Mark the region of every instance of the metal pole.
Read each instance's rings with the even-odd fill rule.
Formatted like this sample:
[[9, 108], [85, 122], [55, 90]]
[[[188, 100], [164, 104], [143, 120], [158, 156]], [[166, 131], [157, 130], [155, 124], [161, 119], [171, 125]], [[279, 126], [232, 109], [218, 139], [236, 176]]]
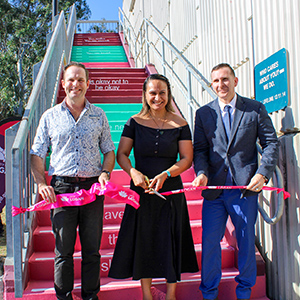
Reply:
[[52, 0], [52, 30], [53, 32], [56, 24], [55, 17], [56, 16], [58, 15], [58, 0]]

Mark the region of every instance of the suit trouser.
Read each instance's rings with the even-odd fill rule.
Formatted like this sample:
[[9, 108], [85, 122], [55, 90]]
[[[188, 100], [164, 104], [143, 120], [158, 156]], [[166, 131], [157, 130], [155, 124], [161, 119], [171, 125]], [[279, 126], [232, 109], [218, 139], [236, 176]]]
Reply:
[[238, 264], [239, 274], [235, 279], [238, 284], [236, 288], [236, 294], [237, 298], [246, 299], [250, 298], [251, 292], [251, 287], [255, 284], [256, 280], [255, 237], [255, 224], [258, 210], [257, 195], [252, 196], [240, 199], [241, 195], [240, 190], [224, 190], [220, 196], [214, 200], [204, 200], [202, 214], [202, 225], [203, 229], [202, 238], [202, 264], [200, 289], [205, 299], [215, 299], [218, 294], [218, 286], [221, 279], [221, 249], [220, 242], [224, 235], [227, 221], [229, 215], [235, 227], [236, 236], [239, 250], [238, 253]]
[[[78, 226], [81, 246], [82, 259], [81, 266], [81, 294], [83, 299], [87, 300], [98, 299], [97, 294], [100, 289], [100, 253], [99, 253], [103, 224], [103, 196], [97, 196], [94, 202], [82, 206], [66, 207], [57, 208], [51, 211], [51, 215], [52, 225], [56, 243], [55, 248], [54, 284], [56, 295], [58, 299], [73, 299], [71, 293], [73, 289], [74, 281], [74, 267], [73, 256]], [[52, 179], [51, 186], [53, 184], [56, 194], [75, 192], [81, 189], [89, 189], [94, 182], [65, 183], [63, 182], [56, 182]]]

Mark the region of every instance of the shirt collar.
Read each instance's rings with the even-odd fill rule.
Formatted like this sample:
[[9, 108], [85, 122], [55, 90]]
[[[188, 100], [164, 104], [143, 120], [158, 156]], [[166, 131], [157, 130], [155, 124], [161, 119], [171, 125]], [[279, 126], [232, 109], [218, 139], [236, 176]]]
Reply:
[[237, 95], [236, 92], [233, 98], [229, 104], [226, 104], [223, 102], [218, 98], [218, 102], [221, 110], [223, 112], [226, 105], [228, 105], [232, 107], [232, 112], [234, 112], [236, 105]]
[[[89, 109], [90, 105], [91, 105], [89, 101], [85, 98], [85, 105], [84, 109], [87, 110]], [[62, 107], [66, 109], [67, 108], [65, 100], [65, 98], [62, 103]]]

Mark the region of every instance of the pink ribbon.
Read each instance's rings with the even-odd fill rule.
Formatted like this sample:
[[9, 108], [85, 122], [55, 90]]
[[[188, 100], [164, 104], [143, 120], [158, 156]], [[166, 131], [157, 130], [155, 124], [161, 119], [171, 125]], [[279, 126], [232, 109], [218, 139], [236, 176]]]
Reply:
[[102, 189], [100, 183], [94, 183], [88, 191], [83, 189], [82, 189], [77, 192], [73, 193], [69, 193], [56, 195], [57, 201], [54, 203], [50, 203], [44, 200], [41, 201], [32, 206], [25, 208], [12, 206], [12, 216], [15, 216], [21, 213], [25, 213], [27, 211], [32, 211], [47, 210], [67, 206], [79, 206], [87, 204], [92, 202], [96, 199], [96, 195], [105, 195], [110, 197], [116, 200], [121, 202], [126, 203], [132, 206], [136, 209], [140, 206], [139, 203], [139, 195], [131, 189], [125, 188], [110, 181], [106, 183], [104, 190]]
[[[179, 193], [194, 191], [197, 190], [216, 189], [228, 189], [226, 190], [233, 189], [246, 189], [247, 186], [204, 186], [196, 187], [193, 186], [185, 188], [182, 189], [164, 192], [160, 193], [165, 196]], [[283, 196], [285, 200], [286, 199], [291, 196], [290, 195], [290, 194], [282, 188], [281, 188], [265, 186], [261, 190], [276, 191], [278, 195], [281, 192], [283, 192]]]

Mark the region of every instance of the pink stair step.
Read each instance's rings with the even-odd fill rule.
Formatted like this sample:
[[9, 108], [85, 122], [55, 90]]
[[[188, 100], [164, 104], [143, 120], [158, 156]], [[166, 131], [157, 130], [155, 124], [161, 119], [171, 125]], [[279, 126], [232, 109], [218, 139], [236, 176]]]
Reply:
[[[142, 101], [142, 100], [141, 96], [123, 96], [117, 95], [119, 96], [102, 96], [104, 97], [98, 96], [94, 96], [88, 97], [88, 99], [90, 103], [141, 103]], [[64, 100], [64, 96], [61, 96], [57, 98], [58, 103], [62, 102]]]
[[[92, 96], [103, 95], [110, 92], [110, 93], [114, 92], [114, 93], [118, 92], [119, 93], [128, 93], [131, 95], [140, 94], [142, 90], [142, 88], [141, 84], [128, 84], [118, 83], [116, 79], [114, 82], [108, 83], [107, 84], [103, 83], [97, 84], [97, 82], [96, 81], [92, 83], [87, 91], [87, 97]], [[60, 90], [59, 92], [59, 96], [65, 96], [65, 92], [64, 90]]]
[[[197, 220], [202, 219], [202, 210], [203, 200], [189, 200], [187, 201], [189, 216], [190, 220]], [[186, 194], [186, 198], [188, 198], [187, 196]]]
[[90, 83], [89, 87], [88, 92], [103, 91], [108, 91], [108, 90], [113, 88], [117, 91], [122, 92], [128, 92], [134, 90], [142, 90], [142, 83], [127, 83], [129, 82], [124, 83], [122, 79], [116, 79], [112, 81], [111, 81], [93, 80]]
[[127, 62], [94, 62], [90, 62], [88, 63], [82, 63], [84, 64], [86, 68], [123, 68], [130, 67], [130, 64]]
[[[142, 295], [139, 281], [134, 281], [130, 279], [120, 280], [116, 280], [109, 278], [101, 278], [101, 284], [100, 291], [98, 295], [99, 299], [104, 300], [142, 300]], [[199, 288], [201, 277], [199, 273], [191, 274], [187, 273], [182, 275], [182, 280], [178, 283], [176, 297], [177, 300], [201, 300], [203, 299]], [[30, 281], [24, 292], [22, 299], [39, 300], [56, 300], [52, 279], [47, 281]], [[223, 272], [220, 285], [219, 300], [235, 300], [235, 288], [236, 284], [233, 279], [237, 274], [237, 272], [227, 270]], [[252, 290], [252, 294], [250, 299], [263, 300], [269, 300], [264, 294], [265, 288], [265, 276], [259, 276], [255, 285]], [[153, 289], [157, 289], [161, 295], [165, 293], [165, 279], [153, 279]], [[74, 282], [73, 299], [77, 300], [81, 299], [80, 293], [81, 289], [81, 281], [76, 278]], [[13, 293], [6, 293], [6, 300], [15, 300]], [[153, 300], [159, 300], [161, 299], [153, 297]]]
[[90, 71], [90, 77], [89, 75], [90, 83], [91, 84], [101, 84], [114, 83], [112, 84], [119, 83], [120, 79], [121, 81], [121, 83], [125, 85], [125, 84], [129, 85], [130, 84], [134, 84], [143, 85], [145, 78], [145, 76], [133, 77], [127, 75], [129, 74], [124, 74], [120, 73], [118, 74], [113, 77], [111, 75], [107, 76], [105, 76], [101, 74], [95, 74], [94, 72]]
[[[29, 261], [30, 278], [33, 280], [53, 280], [54, 266], [54, 259], [55, 255], [53, 251], [49, 252], [34, 252]], [[225, 242], [221, 242], [222, 250], [222, 269], [234, 267], [235, 259], [235, 249], [230, 246]], [[100, 267], [100, 272], [101, 278], [107, 277], [111, 263], [113, 255], [113, 247], [108, 249], [100, 249], [101, 258]], [[74, 278], [80, 278], [81, 270], [81, 251], [75, 251], [74, 256]], [[201, 268], [201, 244], [195, 244], [195, 249], [197, 257], [199, 268]]]
[[43, 211], [39, 211], [35, 212], [37, 213], [37, 222], [39, 226], [51, 226], [50, 214], [50, 210], [45, 210]]
[[[104, 225], [109, 224], [113, 224], [113, 225], [122, 223], [121, 222], [123, 217], [125, 206], [127, 204], [122, 203], [106, 204], [106, 200], [105, 202], [104, 209], [103, 223]], [[107, 196], [106, 199], [108, 198]]]
[[124, 171], [122, 170], [114, 170], [111, 175], [111, 181], [118, 184], [123, 186], [125, 185], [129, 186], [131, 177]]
[[[101, 86], [96, 90], [88, 90], [86, 94], [87, 99], [88, 98], [95, 97], [104, 97], [119, 96], [125, 94], [123, 95], [132, 96], [137, 96], [142, 97], [142, 90], [140, 89], [128, 89], [125, 87], [124, 89], [119, 86], [115, 85], [108, 85], [102, 88], [100, 90]], [[64, 91], [60, 91], [59, 93], [59, 97], [65, 97], [65, 93]]]

